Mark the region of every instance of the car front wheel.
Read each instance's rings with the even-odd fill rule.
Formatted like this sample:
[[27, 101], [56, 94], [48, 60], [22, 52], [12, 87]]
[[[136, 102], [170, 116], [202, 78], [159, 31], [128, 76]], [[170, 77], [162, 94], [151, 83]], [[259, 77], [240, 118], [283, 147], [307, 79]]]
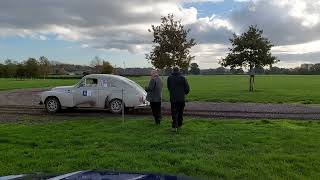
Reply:
[[122, 112], [123, 104], [122, 106], [122, 101], [119, 99], [115, 99], [111, 101], [109, 105], [110, 107], [110, 111], [115, 114], [118, 114]]
[[61, 107], [59, 100], [55, 97], [49, 97], [45, 102], [45, 107], [48, 113], [55, 113], [59, 111]]

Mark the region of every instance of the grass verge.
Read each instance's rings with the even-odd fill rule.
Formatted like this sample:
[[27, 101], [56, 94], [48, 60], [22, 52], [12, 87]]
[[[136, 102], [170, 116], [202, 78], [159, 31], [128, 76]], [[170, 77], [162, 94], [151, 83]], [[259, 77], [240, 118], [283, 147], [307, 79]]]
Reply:
[[[319, 89], [320, 85], [320, 75], [257, 75], [255, 82], [255, 93], [248, 92], [248, 76], [244, 75], [231, 75], [193, 76], [191, 75], [187, 77], [191, 90], [187, 98], [190, 101], [226, 102], [242, 102], [265, 103], [289, 103], [312, 104], [320, 104], [320, 93]], [[21, 81], [13, 79], [0, 79], [0, 90], [22, 89], [29, 88], [51, 87], [76, 84], [80, 80], [74, 79], [58, 79], [36, 80], [25, 80]], [[149, 82], [150, 77], [129, 77], [138, 83], [144, 88]], [[163, 90], [164, 100], [168, 101], [169, 95], [166, 85], [166, 77], [161, 77], [165, 81]]]
[[0, 175], [4, 175], [35, 172], [55, 173], [60, 172], [67, 172], [86, 169], [103, 169], [129, 171], [138, 171], [177, 174], [208, 179], [227, 179], [231, 178], [250, 179], [306, 179], [316, 179], [320, 177], [320, 122], [314, 121], [300, 121], [238, 120], [216, 120], [188, 118], [181, 132], [177, 134], [170, 132], [170, 122], [167, 118], [160, 126], [154, 125], [150, 118], [144, 117], [135, 118], [131, 116], [124, 124], [119, 117], [111, 118], [67, 120], [63, 121], [29, 120], [0, 124]]

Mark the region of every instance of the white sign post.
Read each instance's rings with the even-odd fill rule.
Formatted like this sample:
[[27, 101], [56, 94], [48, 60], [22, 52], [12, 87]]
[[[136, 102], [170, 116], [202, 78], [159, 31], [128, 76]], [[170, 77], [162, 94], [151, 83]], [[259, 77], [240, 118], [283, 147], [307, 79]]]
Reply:
[[122, 89], [122, 118], [123, 124], [125, 121], [124, 108], [124, 89]]

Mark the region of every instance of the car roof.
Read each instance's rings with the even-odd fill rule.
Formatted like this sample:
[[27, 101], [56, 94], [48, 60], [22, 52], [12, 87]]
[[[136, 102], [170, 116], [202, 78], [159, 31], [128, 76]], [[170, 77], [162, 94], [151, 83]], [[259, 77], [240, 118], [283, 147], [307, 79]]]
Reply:
[[121, 76], [109, 74], [89, 74], [91, 75], [86, 75], [85, 78], [110, 78], [122, 80], [128, 79], [126, 78]]

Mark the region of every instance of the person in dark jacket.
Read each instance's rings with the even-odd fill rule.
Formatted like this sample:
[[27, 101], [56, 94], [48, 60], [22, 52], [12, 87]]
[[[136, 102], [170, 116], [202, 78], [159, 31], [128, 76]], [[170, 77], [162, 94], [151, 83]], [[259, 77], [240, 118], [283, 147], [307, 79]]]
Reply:
[[173, 73], [168, 77], [167, 82], [167, 87], [170, 93], [171, 110], [172, 120], [173, 120], [172, 124], [172, 128], [176, 131], [182, 126], [183, 122], [183, 113], [185, 105], [185, 97], [189, 92], [190, 90], [189, 85], [185, 77], [181, 75], [180, 71], [179, 73], [179, 68], [175, 67], [173, 69]]
[[162, 93], [162, 89], [163, 85], [161, 80], [156, 70], [153, 70], [151, 73], [151, 78], [148, 86], [145, 90], [147, 91], [147, 99], [150, 103], [150, 104], [154, 118], [156, 124], [160, 124], [161, 118], [162, 117], [161, 112], [161, 107]]

